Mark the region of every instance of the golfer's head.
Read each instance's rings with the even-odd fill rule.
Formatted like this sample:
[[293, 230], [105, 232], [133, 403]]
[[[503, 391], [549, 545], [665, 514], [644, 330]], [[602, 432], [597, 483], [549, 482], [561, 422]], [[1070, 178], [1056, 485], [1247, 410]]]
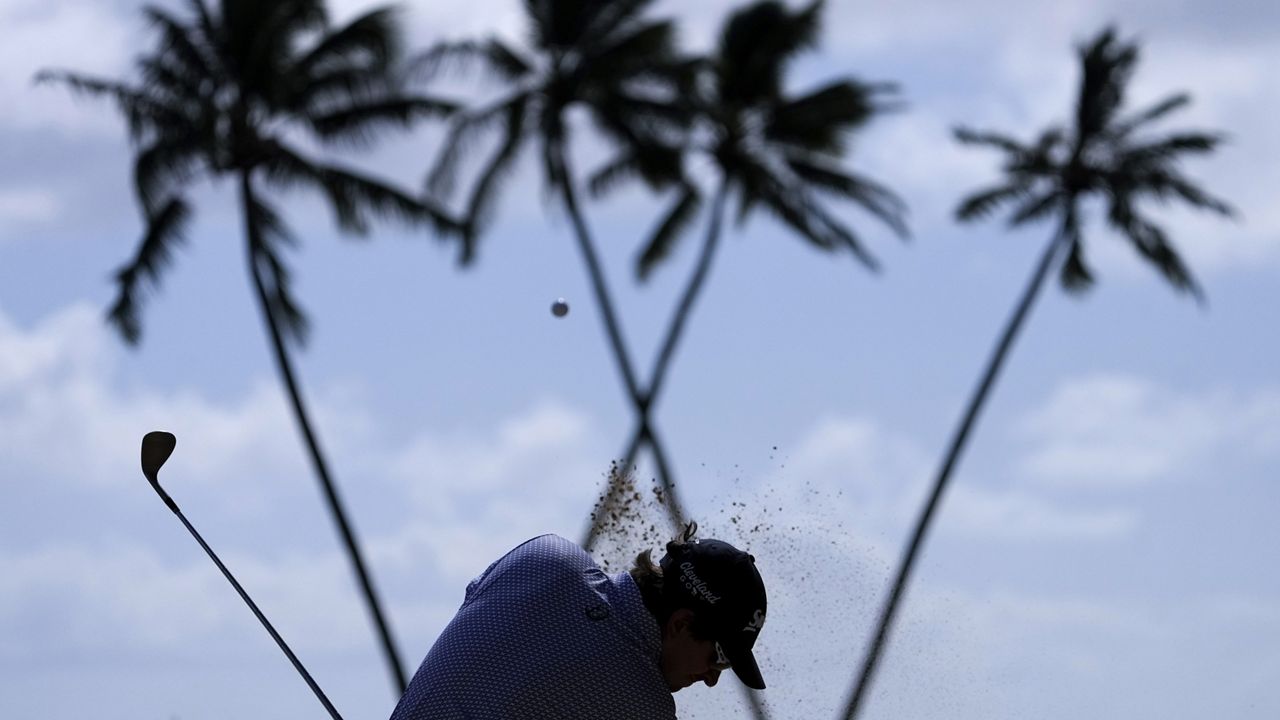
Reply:
[[662, 559], [663, 591], [668, 607], [676, 608], [665, 621], [663, 628], [663, 672], [673, 692], [699, 681], [714, 686], [722, 670], [731, 669], [746, 686], [759, 690], [765, 687], [752, 649], [764, 624], [767, 608], [765, 588], [752, 556], [725, 542], [712, 539], [694, 540], [690, 536], [687, 542], [669, 544], [666, 556]]

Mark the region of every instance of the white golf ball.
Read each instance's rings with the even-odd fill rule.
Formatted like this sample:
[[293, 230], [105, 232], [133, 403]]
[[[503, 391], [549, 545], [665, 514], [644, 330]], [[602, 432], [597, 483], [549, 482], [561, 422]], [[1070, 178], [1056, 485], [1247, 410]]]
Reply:
[[557, 317], [563, 317], [569, 313], [569, 306], [564, 298], [559, 298], [552, 304], [551, 309], [552, 313]]

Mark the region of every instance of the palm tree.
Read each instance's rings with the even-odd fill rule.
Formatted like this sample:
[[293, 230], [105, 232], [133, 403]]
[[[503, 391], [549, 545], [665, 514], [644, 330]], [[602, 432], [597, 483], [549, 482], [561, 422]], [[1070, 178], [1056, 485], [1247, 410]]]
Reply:
[[140, 79], [135, 84], [61, 71], [44, 71], [36, 79], [63, 83], [73, 90], [114, 100], [129, 126], [137, 152], [134, 165], [135, 189], [148, 227], [135, 255], [117, 272], [118, 293], [108, 319], [130, 345], [139, 343], [145, 285], [157, 286], [189, 221], [191, 210], [184, 196], [189, 184], [201, 177], [233, 177], [238, 185], [245, 226], [247, 267], [277, 366], [314, 469], [355, 570], [375, 624], [396, 687], [403, 693], [406, 679], [384, 614], [306, 409], [290, 356], [290, 347], [305, 345], [308, 320], [291, 292], [289, 272], [282, 251], [295, 240], [262, 192], [262, 184], [283, 190], [297, 186], [323, 191], [343, 231], [367, 234], [369, 216], [388, 216], [412, 223], [430, 222], [441, 232], [457, 226], [439, 209], [363, 174], [309, 157], [295, 142], [308, 138], [323, 144], [364, 144], [387, 125], [407, 125], [422, 117], [449, 112], [451, 105], [434, 99], [401, 94], [389, 77], [399, 51], [397, 22], [391, 9], [375, 9], [336, 29], [331, 26], [322, 0], [222, 0], [215, 8], [203, 0], [187, 0], [192, 17], [184, 20], [157, 6], [143, 10], [159, 35], [155, 49], [138, 60]]
[[[855, 234], [819, 202], [823, 195], [854, 202], [906, 237], [905, 206], [894, 194], [871, 179], [840, 168], [849, 135], [888, 107], [879, 100], [893, 86], [865, 84], [851, 79], [836, 80], [802, 95], [788, 95], [782, 85], [787, 68], [797, 55], [816, 44], [821, 25], [821, 0], [793, 13], [776, 0], [765, 0], [736, 11], [726, 22], [713, 56], [700, 64], [701, 80], [686, 98], [699, 122], [695, 137], [720, 174], [703, 245], [673, 313], [652, 370], [623, 466], [630, 467], [640, 446], [651, 433], [649, 412], [659, 393], [692, 310], [704, 286], [717, 249], [728, 197], [736, 196], [740, 226], [757, 207], [767, 210], [812, 246], [825, 252], [847, 251], [873, 271], [879, 267]], [[668, 256], [701, 209], [701, 194], [695, 182], [681, 178], [676, 198], [637, 259], [636, 273], [642, 281]], [[638, 173], [651, 178], [641, 165], [654, 155], [651, 147], [630, 148], [594, 175], [590, 186], [596, 195], [610, 191], [618, 180]]]
[[1161, 227], [1138, 211], [1139, 200], [1180, 200], [1196, 208], [1230, 216], [1234, 213], [1226, 203], [1212, 197], [1180, 173], [1177, 160], [1188, 153], [1210, 153], [1223, 138], [1219, 133], [1179, 132], [1152, 138], [1141, 135], [1150, 123], [1190, 103], [1188, 94], [1176, 94], [1142, 111], [1121, 116], [1125, 91], [1138, 59], [1138, 46], [1118, 39], [1115, 29], [1109, 28], [1078, 49], [1083, 71], [1072, 131], [1051, 127], [1029, 146], [1005, 135], [960, 128], [954, 133], [961, 143], [992, 146], [1004, 153], [1004, 181], [965, 197], [955, 213], [960, 221], [980, 219], [1002, 205], [1012, 204], [1011, 227], [1053, 217], [1057, 226], [994, 349], [944, 457], [928, 499], [919, 516], [845, 712], [845, 718], [854, 718], [874, 676], [878, 659], [933, 514], [995, 380], [1051, 270], [1056, 269], [1063, 288], [1076, 294], [1092, 285], [1093, 274], [1084, 261], [1082, 225], [1084, 201], [1097, 196], [1105, 205], [1107, 222], [1176, 289], [1203, 301], [1203, 294]]
[[[690, 120], [676, 92], [688, 79], [693, 64], [675, 54], [671, 21], [649, 21], [642, 16], [653, 0], [525, 0], [533, 47], [520, 50], [498, 39], [441, 43], [418, 58], [413, 71], [419, 76], [429, 76], [448, 64], [478, 61], [506, 86], [499, 100], [458, 115], [426, 183], [431, 194], [446, 198], [455, 187], [459, 164], [479, 134], [497, 127], [501, 136], [496, 150], [484, 163], [468, 199], [461, 262], [467, 264], [474, 260], [478, 238], [492, 217], [501, 184], [528, 142], [537, 141], [548, 198], [560, 200], [572, 223], [575, 241], [585, 264], [615, 362], [630, 401], [643, 417], [646, 394], [639, 385], [596, 247], [579, 206], [577, 184], [567, 150], [574, 130], [565, 115], [573, 106], [586, 108], [597, 129], [620, 147], [650, 149], [642, 169], [654, 184], [678, 178], [680, 154], [671, 141]], [[661, 441], [647, 424], [644, 433], [656, 459], [668, 509], [681, 523], [684, 516]]]

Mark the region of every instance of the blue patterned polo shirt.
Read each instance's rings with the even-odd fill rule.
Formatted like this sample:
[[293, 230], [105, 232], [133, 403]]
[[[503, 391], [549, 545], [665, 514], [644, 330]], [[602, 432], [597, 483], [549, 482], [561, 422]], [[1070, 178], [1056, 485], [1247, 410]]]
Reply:
[[462, 606], [426, 656], [393, 713], [390, 720], [674, 720], [675, 702], [660, 671], [661, 635], [659, 625], [643, 604], [640, 593], [629, 573], [606, 574], [575, 544], [559, 536], [543, 535], [522, 544], [497, 561], [467, 586]]

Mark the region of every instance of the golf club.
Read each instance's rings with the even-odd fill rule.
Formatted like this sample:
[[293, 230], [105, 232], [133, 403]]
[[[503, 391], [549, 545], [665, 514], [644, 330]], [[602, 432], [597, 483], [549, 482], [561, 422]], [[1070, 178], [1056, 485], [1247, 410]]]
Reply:
[[176, 438], [173, 434], [162, 431], [152, 431], [143, 436], [141, 447], [141, 463], [144, 474], [154, 489], [165, 503], [178, 517], [240, 595], [307, 683], [334, 720], [344, 720], [296, 656], [242, 587], [186, 518], [173, 500], [159, 484], [158, 473], [161, 467], [171, 455], [176, 445]]

